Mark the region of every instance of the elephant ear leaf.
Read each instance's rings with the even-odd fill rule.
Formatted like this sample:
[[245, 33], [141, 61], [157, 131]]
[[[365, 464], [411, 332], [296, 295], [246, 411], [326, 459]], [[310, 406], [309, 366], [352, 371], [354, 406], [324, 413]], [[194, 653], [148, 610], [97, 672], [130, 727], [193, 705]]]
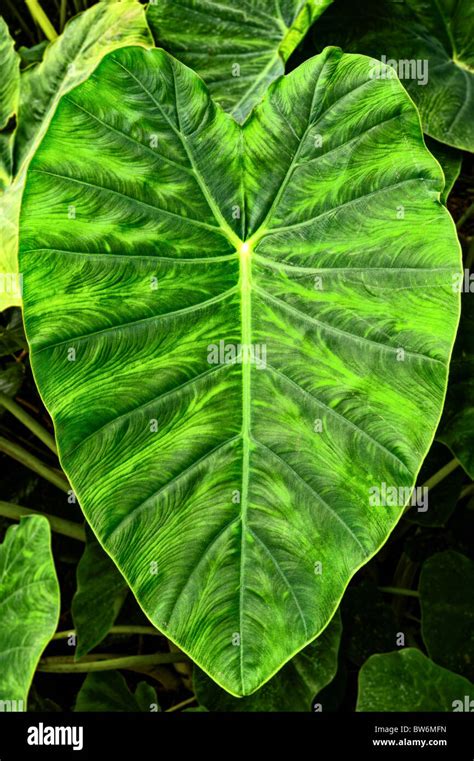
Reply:
[[0, 550], [0, 700], [10, 707], [4, 710], [26, 710], [28, 692], [40, 656], [56, 630], [59, 614], [59, 589], [51, 549], [50, 527], [48, 521], [42, 516], [31, 516], [21, 519], [19, 526], [9, 526]]
[[[96, 536], [118, 566], [150, 620], [224, 688], [236, 696], [252, 694], [328, 625], [353, 574], [380, 548], [399, 519], [438, 422], [446, 388], [447, 369], [459, 315], [459, 296], [451, 286], [460, 269], [460, 251], [452, 219], [439, 201], [444, 176], [424, 144], [416, 110], [399, 81], [370, 79], [371, 60], [329, 49], [277, 81], [243, 127], [214, 103], [200, 77], [163, 51], [124, 48], [107, 56], [89, 80], [63, 99], [29, 171], [21, 215], [21, 266], [25, 276], [25, 322], [35, 377], [55, 425], [61, 461]], [[386, 500], [386, 485], [394, 485], [397, 499]]]
[[425, 133], [439, 141], [463, 150], [474, 151], [474, 11], [472, 0], [405, 0], [367, 0], [362, 4], [347, 0], [338, 0], [323, 18], [315, 36], [316, 45], [339, 44], [348, 51], [368, 54], [393, 65], [419, 109]]
[[117, 671], [94, 673], [88, 674], [78, 694], [74, 710], [78, 712], [147, 712], [160, 710], [158, 705], [156, 691], [153, 687], [145, 682], [139, 682], [134, 693], [130, 690], [123, 675]]
[[434, 663], [418, 649], [408, 648], [396, 652], [374, 655], [369, 658], [359, 672], [359, 686], [357, 712], [458, 712], [473, 710], [469, 707], [474, 704], [474, 685], [465, 678]]
[[285, 63], [315, 21], [333, 0], [279, 0], [273, 4], [265, 0], [241, 0], [238, 4], [231, 0], [179, 0], [161, 0], [149, 5], [147, 15], [149, 24], [158, 46], [162, 47], [198, 73], [207, 84], [215, 100], [231, 113], [238, 122], [243, 122], [256, 104], [261, 100], [271, 82], [284, 73]]

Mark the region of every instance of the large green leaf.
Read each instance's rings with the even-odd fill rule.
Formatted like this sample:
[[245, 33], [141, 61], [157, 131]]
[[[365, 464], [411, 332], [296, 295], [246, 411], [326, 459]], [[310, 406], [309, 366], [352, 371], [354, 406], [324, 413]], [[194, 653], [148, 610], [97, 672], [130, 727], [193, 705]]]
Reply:
[[318, 25], [315, 41], [318, 48], [327, 44], [340, 44], [345, 50], [368, 54], [385, 61], [394, 61], [405, 86], [419, 108], [425, 132], [440, 142], [462, 149], [474, 151], [474, 5], [471, 0], [366, 0], [362, 3], [356, 3], [352, 0], [338, 0]]
[[357, 710], [363, 712], [444, 712], [472, 710], [469, 705], [474, 698], [474, 685], [466, 679], [435, 664], [420, 651], [414, 648], [407, 648], [396, 652], [371, 656], [359, 672], [359, 688]]
[[458, 320], [459, 294], [453, 293], [452, 278], [461, 265], [454, 225], [439, 200], [443, 173], [424, 146], [416, 110], [398, 81], [369, 79], [371, 60], [330, 49], [272, 85], [268, 96], [242, 128], [211, 100], [202, 79], [162, 51], [127, 48], [107, 57], [87, 82], [64, 99], [31, 166], [22, 209], [21, 267], [25, 274], [25, 322], [34, 373], [55, 425], [62, 463], [94, 532], [121, 570], [150, 620], [231, 694], [250, 695], [323, 630], [333, 615], [350, 577], [382, 546], [403, 511], [404, 491], [395, 507], [373, 507], [371, 489], [383, 483], [410, 488], [432, 439], [444, 397], [448, 362]]
[[341, 614], [337, 612], [334, 618], [320, 636], [292, 659], [270, 680], [251, 696], [237, 699], [218, 687], [205, 673], [196, 668], [194, 672], [194, 688], [199, 704], [212, 711], [265, 712], [300, 712], [311, 711], [314, 699], [321, 690], [332, 681], [337, 671], [339, 646], [341, 635]]
[[0, 84], [0, 193], [10, 183], [12, 174], [13, 132], [11, 121], [17, 112], [18, 106], [20, 83], [20, 58], [14, 49], [14, 42], [9, 32], [6, 22], [0, 16], [0, 69], [1, 73]]
[[0, 701], [6, 701], [1, 710], [26, 710], [28, 692], [40, 656], [56, 630], [59, 614], [59, 589], [51, 549], [50, 527], [48, 521], [42, 516], [30, 516], [21, 519], [19, 525], [9, 527], [0, 550]]
[[[105, 54], [124, 45], [138, 45], [149, 46], [153, 44], [150, 32], [146, 23], [144, 7], [135, 0], [120, 0], [116, 2], [100, 2], [69, 21], [60, 37], [48, 46], [41, 64], [27, 68], [21, 75], [20, 100], [9, 95], [12, 105], [6, 110], [11, 113], [14, 102], [18, 125], [15, 133], [13, 179], [0, 196], [0, 276], [7, 274], [6, 287], [0, 289], [0, 311], [10, 306], [21, 304], [21, 281], [18, 277], [17, 251], [18, 247], [18, 216], [27, 167], [47, 128], [61, 97], [87, 78]], [[2, 25], [0, 29], [0, 66], [2, 62]], [[15, 65], [12, 61], [5, 64], [9, 70], [20, 61], [17, 56]], [[0, 132], [0, 166], [3, 148], [2, 137]], [[13, 69], [11, 82], [16, 81]], [[0, 103], [0, 129], [2, 124]], [[0, 97], [4, 93], [0, 87]]]
[[86, 547], [77, 567], [77, 589], [72, 601], [72, 615], [77, 636], [76, 657], [80, 658], [100, 643], [107, 635], [114, 623], [124, 601], [128, 590], [128, 586], [114, 564], [96, 540], [88, 535]]
[[437, 663], [474, 680], [474, 563], [468, 558], [458, 552], [448, 551], [434, 555], [424, 562], [419, 586], [422, 615], [422, 627], [423, 639], [430, 657]]
[[453, 280], [453, 288], [463, 291], [461, 321], [451, 363], [447, 397], [442, 419], [436, 437], [441, 441], [446, 444], [460, 461], [463, 467], [470, 477], [474, 480], [474, 297], [474, 274], [466, 268], [462, 276]]
[[198, 73], [207, 84], [215, 100], [231, 113], [238, 122], [243, 122], [256, 104], [261, 100], [271, 82], [284, 73], [286, 61], [314, 22], [333, 0], [240, 0], [239, 4], [230, 0], [160, 0], [149, 5], [147, 17], [157, 45], [167, 50]]
[[146, 682], [140, 682], [137, 686], [134, 693], [129, 689], [125, 679], [119, 671], [111, 671], [110, 672], [92, 673], [87, 676], [78, 694], [74, 710], [80, 712], [147, 712], [159, 710], [157, 700], [156, 690]]

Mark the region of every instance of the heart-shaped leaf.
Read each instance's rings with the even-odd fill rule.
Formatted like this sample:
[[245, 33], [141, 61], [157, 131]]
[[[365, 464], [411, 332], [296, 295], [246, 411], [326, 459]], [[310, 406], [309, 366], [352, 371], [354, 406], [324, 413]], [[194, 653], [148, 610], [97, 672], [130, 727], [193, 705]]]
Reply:
[[78, 694], [74, 711], [82, 712], [147, 712], [160, 710], [158, 706], [156, 691], [152, 686], [145, 682], [140, 682], [137, 686], [134, 693], [130, 690], [122, 674], [116, 670], [110, 672], [92, 673], [87, 676]]
[[95, 539], [87, 536], [86, 547], [77, 567], [77, 589], [72, 601], [71, 607], [73, 620], [77, 636], [76, 657], [79, 658], [88, 653], [104, 639], [113, 625], [124, 601], [128, 590], [127, 584], [109, 557]]
[[474, 5], [471, 0], [404, 0], [364, 0], [363, 4], [348, 0], [339, 0], [323, 17], [315, 35], [316, 46], [339, 43], [345, 50], [367, 54], [391, 63], [420, 110], [424, 131], [436, 140], [461, 149], [474, 151]]
[[147, 18], [158, 46], [164, 48], [199, 74], [207, 84], [214, 98], [240, 122], [244, 121], [253, 108], [262, 98], [271, 82], [284, 73], [285, 63], [314, 22], [333, 0], [279, 0], [273, 4], [265, 0], [240, 0], [238, 4], [233, 0], [160, 0], [149, 4]]
[[59, 589], [51, 549], [50, 527], [48, 522], [42, 515], [22, 518], [18, 526], [10, 526], [0, 547], [0, 696], [3, 710], [26, 711], [28, 691], [41, 654], [55, 632], [59, 615]]
[[[212, 100], [201, 78], [162, 51], [127, 48], [107, 57], [87, 82], [64, 98], [31, 167], [22, 210], [21, 265], [25, 275], [25, 319], [35, 377], [55, 424], [62, 465], [99, 540], [118, 565], [150, 620], [231, 694], [250, 695], [327, 626], [353, 573], [380, 548], [399, 518], [438, 421], [446, 386], [447, 366], [458, 320], [459, 296], [452, 290], [452, 277], [460, 268], [460, 253], [453, 222], [439, 201], [443, 175], [424, 145], [415, 108], [398, 81], [370, 79], [371, 60], [329, 49], [271, 85], [268, 96], [242, 128]], [[395, 500], [384, 499], [387, 484], [396, 488]]]
[[395, 652], [371, 656], [359, 672], [359, 687], [357, 711], [366, 712], [453, 712], [472, 711], [474, 707], [474, 685], [466, 679], [435, 664], [419, 650], [414, 648], [408, 648]]

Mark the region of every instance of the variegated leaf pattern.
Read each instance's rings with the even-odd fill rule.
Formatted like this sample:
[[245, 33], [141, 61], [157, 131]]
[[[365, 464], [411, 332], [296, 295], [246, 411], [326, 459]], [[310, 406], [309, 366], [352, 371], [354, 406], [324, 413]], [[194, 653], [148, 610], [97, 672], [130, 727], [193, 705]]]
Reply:
[[201, 78], [163, 51], [125, 48], [107, 56], [86, 83], [64, 97], [29, 171], [21, 213], [21, 267], [25, 274], [25, 321], [35, 378], [55, 424], [61, 461], [97, 538], [117, 564], [150, 620], [229, 692], [250, 695], [326, 628], [351, 577], [384, 544], [404, 507], [373, 507], [369, 490], [382, 483], [410, 488], [431, 442], [445, 395], [448, 364], [459, 315], [459, 294], [452, 292], [453, 273], [460, 272], [460, 252], [452, 219], [439, 201], [444, 176], [424, 145], [417, 112], [398, 80], [369, 78], [372, 60], [330, 48], [272, 85], [266, 98], [242, 128], [212, 100]]
[[14, 48], [14, 41], [9, 32], [8, 27], [4, 19], [0, 17], [0, 69], [1, 73], [0, 84], [0, 194], [11, 181], [14, 126], [12, 122], [17, 112], [19, 96], [20, 76], [20, 59]]
[[338, 0], [323, 17], [314, 34], [315, 52], [327, 44], [340, 45], [348, 52], [368, 54], [393, 66], [419, 109], [424, 131], [437, 141], [462, 150], [474, 151], [474, 3], [470, 0], [364, 0], [363, 4], [350, 0]]
[[213, 97], [240, 122], [244, 121], [253, 108], [262, 98], [271, 82], [284, 73], [286, 62], [316, 20], [332, 2], [332, 0], [242, 0], [238, 3], [231, 0], [159, 0], [148, 5], [147, 17], [157, 45], [165, 49], [198, 73], [207, 84]]
[[3, 711], [26, 711], [28, 693], [37, 664], [43, 651], [55, 632], [59, 615], [59, 588], [51, 548], [51, 537], [49, 523], [42, 515], [23, 517], [18, 526], [10, 526], [0, 547], [0, 696]]
[[[47, 128], [61, 96], [85, 80], [106, 53], [125, 45], [137, 45], [152, 46], [153, 40], [145, 19], [145, 8], [136, 0], [120, 0], [111, 3], [104, 0], [74, 17], [67, 23], [63, 33], [46, 48], [43, 61], [39, 65], [29, 67], [19, 76], [19, 57], [12, 59], [13, 48], [7, 46], [2, 52], [2, 31], [7, 28], [0, 26], [0, 64], [5, 50], [9, 52], [10, 59], [4, 63], [1, 76], [6, 71], [5, 82], [13, 85], [18, 70], [20, 92], [13, 97], [11, 87], [6, 88], [11, 100], [15, 102], [15, 112], [18, 124], [14, 134], [14, 143], [8, 136], [8, 145], [12, 160], [12, 179], [0, 196], [0, 276], [2, 283], [0, 290], [0, 310], [16, 305], [22, 305], [22, 279], [18, 269], [18, 218], [27, 167]], [[6, 138], [0, 133], [0, 164]], [[5, 95], [0, 84], [0, 96]], [[1, 188], [1, 172], [0, 168], [0, 192]], [[7, 38], [4, 30], [3, 39]]]

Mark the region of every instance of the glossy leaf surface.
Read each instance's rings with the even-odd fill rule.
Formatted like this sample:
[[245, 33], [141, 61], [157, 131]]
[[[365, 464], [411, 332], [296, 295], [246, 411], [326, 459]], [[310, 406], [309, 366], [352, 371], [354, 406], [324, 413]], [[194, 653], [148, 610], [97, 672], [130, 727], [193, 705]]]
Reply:
[[274, 3], [267, 0], [241, 0], [237, 3], [232, 0], [161, 0], [148, 6], [147, 17], [158, 47], [162, 47], [195, 71], [204, 79], [214, 99], [233, 115], [238, 122], [243, 122], [253, 108], [262, 98], [271, 82], [284, 73], [285, 63], [314, 22], [333, 0], [278, 0]]
[[[121, 0], [117, 2], [100, 2], [70, 20], [61, 36], [46, 48], [42, 62], [37, 66], [31, 66], [19, 75], [19, 58], [8, 39], [5, 24], [0, 21], [0, 65], [7, 74], [4, 80], [8, 87], [0, 87], [0, 152], [0, 165], [8, 142], [11, 180], [2, 194], [2, 172], [0, 167], [0, 275], [6, 279], [0, 285], [0, 310], [22, 303], [22, 284], [18, 274], [18, 220], [26, 170], [49, 124], [61, 96], [85, 80], [106, 53], [125, 45], [138, 45], [151, 46], [153, 42], [147, 25], [143, 6], [134, 0]], [[2, 120], [8, 115], [15, 115], [17, 122], [15, 134], [1, 135]], [[12, 90], [15, 82], [19, 92]], [[3, 59], [8, 52], [8, 60]]]
[[469, 0], [367, 0], [362, 4], [349, 0], [338, 0], [323, 17], [314, 37], [316, 45], [339, 44], [347, 51], [367, 54], [391, 63], [420, 110], [424, 131], [436, 140], [463, 150], [474, 151], [474, 4]]
[[242, 128], [211, 100], [202, 79], [162, 51], [128, 48], [109, 55], [87, 82], [65, 97], [31, 166], [22, 209], [21, 265], [25, 274], [25, 320], [36, 381], [55, 423], [62, 465], [99, 540], [118, 565], [150, 620], [228, 691], [238, 696], [252, 693], [321, 632], [333, 616], [350, 577], [383, 545], [403, 510], [405, 491], [393, 506], [374, 506], [370, 494], [384, 484], [410, 488], [432, 439], [444, 398], [448, 363], [458, 319], [459, 295], [452, 291], [452, 277], [460, 269], [460, 252], [452, 221], [439, 201], [443, 175], [424, 145], [415, 108], [398, 81], [370, 79], [371, 60], [329, 49], [271, 86], [268, 96]]

